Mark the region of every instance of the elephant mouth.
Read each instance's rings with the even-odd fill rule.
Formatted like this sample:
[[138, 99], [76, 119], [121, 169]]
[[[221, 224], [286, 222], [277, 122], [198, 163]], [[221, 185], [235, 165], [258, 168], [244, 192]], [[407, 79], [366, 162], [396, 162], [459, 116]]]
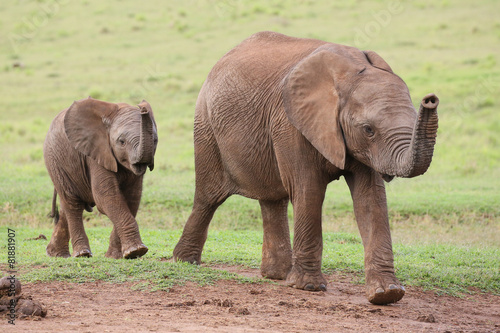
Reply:
[[385, 174], [381, 174], [382, 177], [384, 181], [388, 182], [387, 183], [391, 182], [394, 178], [396, 176]]
[[145, 174], [146, 170], [147, 170], [148, 164], [146, 163], [137, 163], [132, 165], [132, 169], [133, 173], [137, 175], [137, 176], [141, 176], [141, 175]]

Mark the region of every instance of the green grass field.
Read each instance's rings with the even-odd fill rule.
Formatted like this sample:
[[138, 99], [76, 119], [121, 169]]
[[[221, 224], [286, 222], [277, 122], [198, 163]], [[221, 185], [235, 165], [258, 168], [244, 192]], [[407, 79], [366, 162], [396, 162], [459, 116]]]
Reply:
[[[465, 0], [400, 2], [364, 1], [255, 1], [217, 0], [161, 1], [39, 1], [8, 1], [0, 4], [0, 62], [2, 105], [0, 117], [0, 270], [7, 266], [7, 227], [18, 230], [18, 259], [23, 278], [28, 281], [58, 279], [82, 281], [93, 277], [122, 282], [136, 275], [137, 281], [149, 281], [154, 288], [162, 288], [189, 278], [198, 281], [229, 277], [205, 268], [193, 268], [161, 261], [170, 256], [191, 209], [194, 186], [192, 130], [194, 106], [199, 89], [210, 69], [222, 55], [252, 33], [271, 30], [299, 37], [311, 37], [373, 50], [380, 54], [407, 83], [416, 107], [425, 93], [434, 92], [440, 97], [438, 138], [433, 161], [427, 174], [414, 179], [398, 179], [386, 185], [398, 277], [405, 283], [451, 292], [466, 291], [469, 287], [500, 294], [500, 120], [497, 97], [500, 93], [500, 17], [500, 3], [493, 0], [471, 3]], [[51, 207], [52, 185], [44, 166], [42, 148], [44, 137], [54, 116], [74, 101], [89, 96], [99, 99], [136, 104], [145, 99], [151, 102], [159, 128], [159, 141], [154, 172], [146, 174], [143, 198], [138, 218], [143, 238], [151, 250], [145, 258], [135, 261], [111, 261], [103, 258], [112, 222], [96, 213], [85, 213], [86, 225], [96, 257], [88, 260], [65, 260], [48, 258], [45, 254], [46, 241], [23, 241], [42, 233], [50, 237], [52, 224], [46, 216]], [[219, 262], [259, 267], [262, 232], [258, 202], [240, 197], [231, 197], [217, 212], [211, 226], [203, 259], [208, 265]], [[362, 270], [362, 249], [352, 211], [352, 203], [345, 181], [330, 184], [324, 206], [324, 225], [325, 235], [324, 270], [352, 273], [359, 277]], [[103, 274], [92, 276], [91, 271], [100, 266]]]

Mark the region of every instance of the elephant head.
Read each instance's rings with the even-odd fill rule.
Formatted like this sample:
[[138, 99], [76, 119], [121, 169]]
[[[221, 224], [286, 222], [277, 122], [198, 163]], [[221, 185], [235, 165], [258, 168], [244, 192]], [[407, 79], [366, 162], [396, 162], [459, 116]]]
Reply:
[[285, 80], [283, 94], [285, 110], [290, 121], [324, 157], [340, 169], [346, 169], [346, 155], [348, 154], [381, 174], [384, 180], [389, 181], [396, 177], [413, 177], [425, 173], [429, 166], [432, 158], [438, 125], [437, 108], [439, 100], [433, 93], [423, 97], [418, 114], [414, 109], [407, 86], [381, 57], [372, 51], [361, 52], [353, 48], [338, 50], [331, 47], [320, 48], [295, 66]]
[[122, 103], [116, 104], [97, 100], [89, 98], [74, 102], [67, 111], [64, 120], [64, 126], [66, 134], [72, 146], [81, 153], [94, 159], [98, 164], [107, 169], [114, 172], [118, 172], [118, 163], [138, 176], [143, 175], [148, 167], [152, 171], [154, 167], [154, 157], [158, 139], [156, 125], [151, 107], [144, 99], [137, 107]]

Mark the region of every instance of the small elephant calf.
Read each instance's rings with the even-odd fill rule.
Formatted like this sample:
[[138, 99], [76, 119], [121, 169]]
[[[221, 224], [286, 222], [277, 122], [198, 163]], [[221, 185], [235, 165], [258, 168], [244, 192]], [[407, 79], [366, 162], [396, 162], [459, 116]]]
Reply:
[[[54, 185], [54, 194], [51, 214], [55, 222], [54, 230], [46, 251], [49, 256], [70, 257], [68, 242], [71, 238], [74, 257], [91, 257], [92, 253], [84, 228], [82, 216], [83, 210], [92, 211], [92, 207], [97, 206], [98, 210], [109, 217], [114, 226], [111, 234], [109, 248], [105, 256], [113, 258], [136, 258], [145, 254], [148, 250], [141, 240], [138, 225], [135, 219], [141, 199], [143, 178], [147, 168], [154, 170], [154, 157], [158, 140], [156, 124], [150, 104], [143, 100], [137, 107], [122, 103], [116, 104], [89, 98], [75, 102], [56, 116], [51, 125], [44, 144], [44, 156], [46, 167]], [[60, 196], [60, 215], [56, 206], [56, 195]]]

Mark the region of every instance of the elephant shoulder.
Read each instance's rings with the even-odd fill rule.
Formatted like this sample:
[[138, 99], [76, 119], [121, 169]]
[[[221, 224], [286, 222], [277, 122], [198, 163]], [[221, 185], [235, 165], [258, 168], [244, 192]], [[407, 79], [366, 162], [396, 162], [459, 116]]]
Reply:
[[298, 38], [288, 36], [283, 34], [271, 31], [262, 31], [254, 34], [247, 38], [244, 42], [247, 41], [284, 41], [296, 39]]
[[289, 51], [295, 47], [304, 47], [308, 48], [313, 47], [317, 47], [321, 45], [326, 44], [326, 42], [317, 39], [301, 38], [289, 36], [280, 33], [269, 31], [262, 31], [254, 34], [249, 37], [239, 45], [245, 46], [247, 44], [253, 44], [257, 43], [266, 45], [266, 47], [271, 48], [275, 47], [278, 48], [285, 48]]
[[64, 121], [64, 118], [68, 109], [69, 108], [65, 108], [56, 115], [53, 120], [51, 125], [54, 126], [58, 126], [63, 125]]
[[49, 130], [47, 135], [47, 139], [51, 137], [57, 137], [57, 140], [63, 139], [67, 139], [64, 130], [64, 120], [67, 109], [65, 109], [55, 116], [50, 125]]

